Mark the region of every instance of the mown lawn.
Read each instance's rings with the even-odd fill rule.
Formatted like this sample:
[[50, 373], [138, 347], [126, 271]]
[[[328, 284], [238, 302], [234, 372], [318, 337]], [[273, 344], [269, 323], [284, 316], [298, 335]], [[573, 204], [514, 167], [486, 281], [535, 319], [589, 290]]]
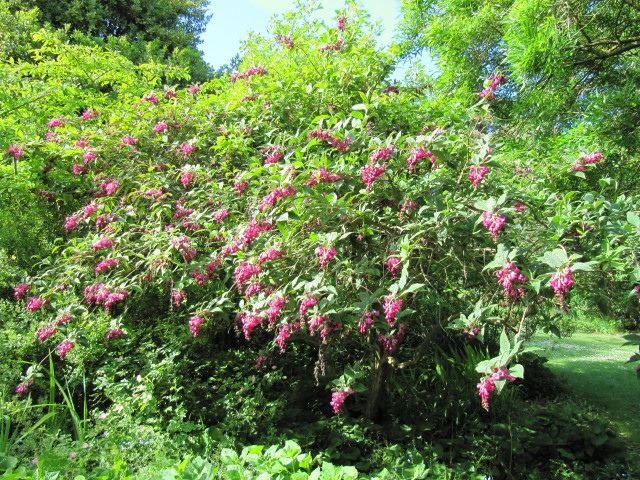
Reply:
[[633, 353], [637, 352], [640, 335], [578, 333], [568, 338], [558, 338], [554, 336], [537, 335], [529, 342], [529, 349], [549, 358], [548, 367], [565, 382], [571, 392], [590, 403], [617, 426], [621, 434], [635, 444], [640, 446], [640, 382], [635, 371], [636, 363], [625, 363]]

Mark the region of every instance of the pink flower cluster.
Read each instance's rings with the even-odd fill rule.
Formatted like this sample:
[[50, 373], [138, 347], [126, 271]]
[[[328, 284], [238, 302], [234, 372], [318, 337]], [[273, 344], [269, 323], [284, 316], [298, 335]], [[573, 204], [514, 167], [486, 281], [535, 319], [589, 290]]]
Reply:
[[472, 165], [470, 168], [468, 178], [471, 182], [475, 189], [480, 185], [485, 177], [489, 171], [488, 167], [484, 165]]
[[193, 153], [196, 149], [195, 145], [186, 142], [181, 144], [177, 147], [177, 151], [181, 156], [186, 157]]
[[573, 272], [570, 266], [566, 266], [562, 271], [559, 271], [553, 274], [550, 280], [549, 284], [553, 289], [556, 296], [560, 301], [564, 301], [566, 295], [574, 284]]
[[193, 181], [195, 177], [195, 172], [191, 169], [187, 169], [183, 170], [180, 176], [180, 183], [185, 187], [190, 185]]
[[199, 316], [192, 316], [189, 321], [189, 325], [190, 331], [193, 336], [193, 337], [197, 337], [204, 321], [204, 318], [203, 318]]
[[346, 27], [346, 24], [347, 20], [345, 16], [339, 16], [337, 20], [337, 29], [341, 31], [344, 31]]
[[401, 310], [404, 303], [403, 299], [396, 299], [393, 295], [389, 295], [384, 297], [383, 302], [383, 310], [385, 315], [385, 319], [391, 327], [395, 322], [396, 317]]
[[264, 148], [260, 151], [265, 155], [264, 162], [265, 165], [270, 164], [275, 164], [284, 157], [284, 145], [270, 145]]
[[353, 140], [352, 138], [340, 139], [333, 135], [333, 131], [329, 130], [317, 129], [309, 132], [309, 137], [314, 138], [325, 141], [338, 150], [338, 151], [343, 152], [347, 151]]
[[263, 211], [269, 207], [274, 206], [278, 199], [287, 197], [292, 196], [296, 194], [296, 190], [291, 186], [289, 185], [285, 187], [278, 187], [268, 194], [262, 198], [258, 206], [259, 210]]
[[284, 252], [276, 248], [272, 247], [265, 251], [260, 254], [257, 262], [260, 264], [264, 263], [268, 261], [272, 261], [284, 257]]
[[116, 244], [111, 239], [104, 237], [103, 237], [94, 244], [92, 248], [93, 251], [98, 251], [104, 249], [111, 248]]
[[26, 293], [31, 289], [31, 285], [26, 283], [22, 283], [17, 285], [14, 289], [14, 296], [16, 300], [23, 298]]
[[315, 186], [321, 182], [328, 183], [334, 183], [341, 179], [340, 175], [332, 173], [323, 168], [321, 168], [313, 173], [310, 179], [306, 183], [307, 186]]
[[118, 189], [119, 187], [119, 183], [113, 180], [106, 180], [100, 184], [100, 190], [101, 188], [103, 194], [107, 196], [113, 195]]
[[65, 219], [64, 226], [65, 232], [69, 233], [75, 229], [80, 219], [80, 215], [70, 215], [72, 216], [67, 216]]
[[405, 337], [406, 333], [406, 324], [400, 324], [397, 330], [390, 338], [382, 333], [378, 338], [378, 341], [386, 353], [391, 355], [396, 351], [399, 345]]
[[169, 126], [166, 122], [158, 122], [153, 128], [154, 132], [159, 134], [165, 132], [167, 129], [168, 131]]
[[294, 46], [294, 42], [290, 35], [276, 35], [276, 42], [281, 44], [287, 48], [291, 50]]
[[25, 152], [21, 146], [15, 144], [11, 144], [7, 149], [8, 154], [13, 156], [17, 159], [22, 158], [20, 157], [24, 156]]
[[396, 279], [398, 270], [401, 268], [401, 260], [399, 257], [393, 256], [388, 258], [385, 264], [386, 267], [389, 272], [392, 276], [392, 277]]
[[125, 334], [124, 330], [123, 330], [119, 328], [113, 328], [108, 331], [105, 337], [106, 341], [110, 341], [117, 337]]
[[313, 307], [318, 304], [318, 299], [308, 295], [307, 293], [307, 297], [304, 298], [301, 302], [299, 308], [299, 316], [303, 319], [309, 310]]
[[64, 312], [55, 320], [54, 325], [57, 326], [61, 326], [66, 324], [70, 322], [74, 318], [72, 314], [69, 312]]
[[50, 128], [61, 127], [65, 125], [65, 122], [61, 119], [57, 117], [54, 117], [47, 123], [47, 127]]
[[191, 244], [191, 242], [189, 238], [185, 236], [180, 237], [172, 239], [171, 243], [174, 248], [180, 252], [185, 262], [189, 263], [196, 257], [197, 251]]
[[294, 325], [284, 324], [278, 329], [278, 333], [274, 340], [274, 341], [279, 347], [281, 352], [284, 352], [285, 347], [288, 340], [291, 336], [293, 332], [299, 328]]
[[43, 308], [49, 304], [49, 301], [37, 296], [33, 296], [27, 299], [26, 306], [26, 310], [32, 313], [37, 311]]
[[129, 135], [126, 136], [125, 136], [121, 139], [121, 143], [124, 145], [133, 146], [137, 145], [138, 141], [139, 141], [138, 138], [133, 137]]
[[33, 385], [34, 381], [32, 378], [18, 384], [15, 389], [15, 393], [20, 396], [26, 395], [29, 391], [30, 387]]
[[418, 162], [426, 158], [430, 159], [432, 166], [436, 163], [437, 159], [435, 155], [432, 151], [421, 148], [413, 148], [407, 160], [408, 168], [410, 172], [413, 172]]
[[339, 413], [343, 410], [343, 406], [347, 398], [355, 392], [349, 388], [343, 390], [333, 391], [331, 399], [330, 404], [335, 414]]
[[394, 150], [394, 145], [390, 145], [388, 146], [379, 148], [370, 153], [369, 157], [371, 161], [376, 162], [381, 160], [386, 161], [390, 160], [392, 154]]
[[489, 211], [484, 211], [481, 216], [483, 225], [490, 233], [493, 238], [497, 239], [499, 233], [504, 226], [506, 222], [506, 218], [503, 216], [493, 212]]
[[115, 258], [110, 258], [112, 259], [106, 259], [101, 261], [97, 264], [95, 269], [95, 273], [98, 274], [105, 270], [112, 268], [118, 265], [119, 263], [119, 259]]
[[37, 339], [40, 343], [42, 343], [55, 334], [57, 331], [53, 326], [47, 325], [48, 326], [41, 327], [36, 330], [35, 335]]
[[402, 203], [401, 208], [401, 214], [405, 214], [412, 210], [416, 210], [417, 209], [417, 205], [415, 201], [411, 200], [406, 200]]
[[92, 109], [87, 109], [82, 113], [81, 118], [83, 121], [87, 121], [98, 117], [99, 113], [96, 111]]
[[333, 246], [325, 247], [327, 246], [320, 246], [316, 248], [315, 253], [319, 260], [321, 269], [324, 269], [337, 254], [337, 252]]
[[104, 309], [108, 312], [115, 303], [125, 300], [130, 294], [125, 290], [117, 290], [111, 291], [103, 284], [99, 283], [85, 287], [84, 294], [85, 301], [89, 304], [103, 305]]
[[341, 50], [344, 44], [344, 38], [340, 38], [333, 43], [331, 43], [325, 44], [319, 47], [319, 50], [323, 52], [328, 51], [337, 51]]
[[596, 152], [582, 156], [573, 164], [571, 169], [574, 171], [583, 171], [586, 169], [586, 165], [594, 164], [598, 163], [604, 159], [604, 155], [600, 152]]
[[238, 315], [238, 320], [242, 325], [242, 329], [246, 340], [250, 340], [251, 334], [256, 327], [261, 324], [264, 319], [264, 317], [260, 315], [253, 312], [240, 312]]
[[247, 261], [243, 261], [238, 265], [234, 271], [234, 280], [237, 288], [240, 292], [244, 284], [248, 282], [252, 277], [257, 276], [262, 272], [262, 267], [258, 265], [254, 265]]
[[176, 307], [176, 308], [180, 308], [180, 307], [187, 297], [186, 293], [184, 290], [172, 289], [170, 296], [173, 303]]
[[507, 262], [502, 269], [495, 273], [498, 278], [498, 282], [504, 289], [506, 297], [514, 301], [520, 298], [524, 295], [524, 290], [521, 285], [526, 284], [528, 280], [526, 276], [522, 274], [521, 270], [512, 262]]
[[367, 331], [370, 326], [374, 324], [375, 318], [379, 317], [380, 313], [379, 311], [374, 309], [370, 311], [368, 310], [364, 312], [363, 316], [360, 320], [358, 324], [358, 329], [360, 333], [364, 335]]
[[159, 98], [153, 93], [147, 93], [143, 98], [143, 100], [155, 105], [159, 103]]
[[229, 210], [225, 208], [216, 211], [212, 213], [212, 216], [216, 222], [221, 222], [228, 217], [229, 213]]
[[69, 352], [75, 347], [74, 343], [67, 339], [65, 339], [58, 345], [57, 349], [57, 353], [61, 360], [65, 360], [64, 359]]
[[231, 82], [233, 83], [240, 79], [244, 79], [249, 78], [255, 75], [266, 75], [267, 71], [264, 67], [260, 66], [252, 66], [244, 72], [236, 72], [231, 75]]
[[280, 295], [273, 298], [269, 303], [269, 307], [266, 312], [267, 318], [269, 325], [273, 325], [281, 313], [287, 301], [286, 297]]
[[196, 94], [200, 92], [201, 88], [200, 86], [196, 84], [191, 84], [187, 89], [188, 93], [192, 94], [192, 95]]
[[385, 163], [381, 165], [373, 164], [368, 164], [364, 166], [361, 170], [361, 176], [362, 180], [366, 187], [366, 190], [369, 191], [376, 180], [381, 175], [386, 171], [387, 164]]
[[485, 85], [487, 85], [479, 94], [480, 98], [485, 98], [489, 100], [495, 98], [495, 92], [504, 80], [505, 78], [504, 76], [499, 74], [500, 75], [495, 75], [488, 77], [487, 81], [485, 81]]
[[510, 382], [516, 381], [516, 377], [512, 376], [507, 368], [501, 367], [495, 371], [490, 375], [483, 377], [477, 387], [483, 408], [488, 411], [489, 409], [489, 401], [491, 394], [496, 388], [495, 382], [497, 381], [506, 380]]

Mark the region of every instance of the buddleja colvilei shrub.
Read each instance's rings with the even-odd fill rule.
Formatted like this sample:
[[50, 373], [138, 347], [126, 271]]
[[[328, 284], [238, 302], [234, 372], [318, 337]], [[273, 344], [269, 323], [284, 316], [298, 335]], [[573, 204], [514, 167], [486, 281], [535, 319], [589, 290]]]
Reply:
[[[523, 374], [521, 366], [512, 364], [522, 342], [523, 326], [543, 302], [563, 309], [568, 293], [580, 280], [574, 273], [591, 267], [568, 252], [527, 207], [527, 186], [495, 181], [504, 166], [494, 159], [494, 143], [485, 118], [504, 78], [495, 75], [465, 120], [441, 126], [419, 109], [419, 96], [383, 84], [389, 61], [377, 48], [359, 12], [350, 8], [331, 26], [304, 23], [305, 11], [274, 25], [275, 39], [255, 38], [239, 73], [182, 91], [151, 91], [107, 118], [89, 113], [79, 118], [54, 118], [44, 127], [55, 133], [67, 161], [56, 166], [87, 178], [91, 185], [84, 207], [65, 219], [65, 242], [37, 275], [15, 290], [35, 319], [37, 341], [56, 350], [60, 360], [71, 359], [96, 332], [104, 332], [103, 349], [135, 327], [126, 313], [151, 290], [168, 297], [173, 315], [148, 322], [181, 321], [167, 328], [198, 343], [204, 330], [223, 331], [235, 325], [248, 342], [268, 335], [265, 352], [287, 355], [293, 342], [303, 341], [319, 348], [316, 378], [332, 390], [331, 406], [336, 413], [345, 410], [344, 400], [354, 394], [366, 400], [365, 414], [375, 418], [388, 378], [396, 368], [422, 368], [423, 354], [441, 328], [459, 328], [471, 339], [480, 336], [486, 324], [502, 330], [500, 355], [479, 365], [479, 394], [486, 409], [492, 392]], [[328, 377], [325, 358], [332, 347], [356, 352], [361, 361], [340, 367], [345, 374]], [[393, 131], [385, 121], [385, 111], [403, 103], [416, 122], [406, 131]], [[588, 169], [598, 168], [592, 157], [582, 159]], [[29, 377], [16, 390], [21, 394], [28, 392]], [[267, 359], [256, 358], [258, 367]]]

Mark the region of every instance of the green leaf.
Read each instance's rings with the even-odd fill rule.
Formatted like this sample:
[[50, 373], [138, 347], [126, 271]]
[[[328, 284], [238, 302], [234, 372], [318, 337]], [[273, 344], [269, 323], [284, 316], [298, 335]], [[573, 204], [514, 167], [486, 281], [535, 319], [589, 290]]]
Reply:
[[539, 258], [539, 260], [548, 265], [553, 269], [558, 270], [569, 262], [569, 259], [565, 250], [561, 248], [559, 248], [552, 251], [548, 251], [544, 253], [542, 257]]
[[627, 221], [632, 225], [637, 228], [640, 228], [640, 215], [634, 212], [627, 212]]
[[501, 356], [505, 354], [508, 355], [510, 352], [511, 348], [511, 344], [505, 329], [503, 327], [503, 329], [500, 336], [500, 354]]
[[363, 103], [359, 103], [352, 106], [352, 110], [365, 110], [365, 112], [368, 108], [367, 105]]
[[516, 364], [509, 368], [509, 371], [511, 375], [517, 378], [524, 378], [524, 367], [520, 364]]

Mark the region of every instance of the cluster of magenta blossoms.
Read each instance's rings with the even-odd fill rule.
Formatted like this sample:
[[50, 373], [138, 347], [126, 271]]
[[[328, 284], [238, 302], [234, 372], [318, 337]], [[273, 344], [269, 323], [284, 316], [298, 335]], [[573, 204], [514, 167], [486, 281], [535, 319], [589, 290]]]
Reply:
[[495, 92], [503, 82], [505, 80], [505, 76], [501, 74], [489, 76], [485, 81], [483, 90], [479, 94], [480, 97], [489, 100], [494, 99], [496, 96]]
[[594, 152], [594, 153], [583, 155], [572, 165], [571, 169], [574, 171], [584, 171], [588, 165], [596, 164], [600, 162], [604, 159], [604, 155], [600, 152]]
[[516, 377], [512, 376], [507, 368], [502, 367], [497, 369], [492, 373], [482, 378], [480, 382], [477, 385], [478, 393], [480, 397], [483, 408], [488, 411], [489, 409], [489, 402], [491, 394], [496, 388], [495, 382], [498, 381], [505, 380], [509, 382], [515, 381]]
[[570, 265], [565, 267], [565, 268], [553, 274], [549, 282], [549, 284], [552, 288], [556, 297], [560, 303], [563, 303], [569, 291], [574, 284], [573, 271]]
[[528, 279], [513, 262], [507, 262], [500, 271], [496, 272], [496, 276], [498, 277], [498, 283], [504, 288], [505, 296], [508, 299], [514, 301], [520, 299], [524, 294], [524, 289], [521, 287], [526, 284]]

